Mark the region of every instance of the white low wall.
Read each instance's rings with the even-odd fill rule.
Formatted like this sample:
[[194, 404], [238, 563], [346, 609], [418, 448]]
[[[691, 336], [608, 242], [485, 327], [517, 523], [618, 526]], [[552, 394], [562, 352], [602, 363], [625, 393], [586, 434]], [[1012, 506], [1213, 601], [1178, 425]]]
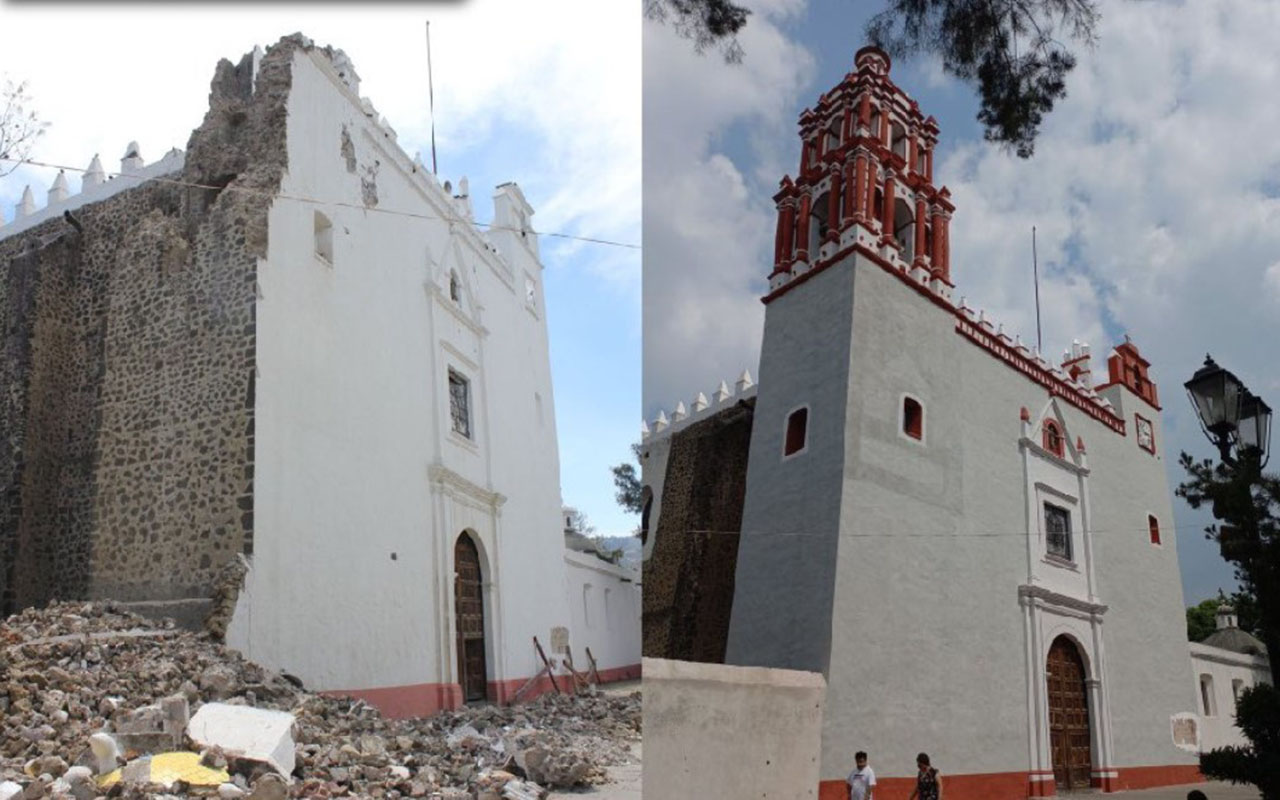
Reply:
[[566, 550], [564, 554], [565, 568], [565, 592], [571, 619], [570, 643], [576, 668], [581, 671], [589, 667], [584, 649], [590, 649], [602, 678], [607, 681], [634, 677], [635, 669], [640, 663], [641, 643], [641, 589], [639, 572], [610, 564], [589, 553]]
[[649, 800], [740, 800], [747, 797], [785, 800], [817, 797], [822, 719], [826, 685], [821, 674], [771, 668], [730, 666], [645, 658], [643, 662], [643, 682], [645, 738], [643, 768], [644, 799]]
[[[1191, 643], [1190, 648], [1197, 709], [1200, 717], [1199, 744], [1201, 751], [1209, 751], [1219, 747], [1248, 745], [1247, 741], [1235, 722], [1235, 697], [1237, 691], [1261, 683], [1271, 683], [1271, 673], [1268, 660], [1265, 656], [1249, 655], [1198, 643]], [[1206, 687], [1202, 690], [1202, 680], [1207, 677]], [[1204, 707], [1207, 698], [1209, 709]]]

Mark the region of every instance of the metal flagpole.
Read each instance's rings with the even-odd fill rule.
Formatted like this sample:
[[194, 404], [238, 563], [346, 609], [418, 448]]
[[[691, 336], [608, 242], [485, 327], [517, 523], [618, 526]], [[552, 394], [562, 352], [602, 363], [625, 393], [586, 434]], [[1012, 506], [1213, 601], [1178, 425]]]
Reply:
[[1035, 297], [1037, 329], [1037, 350], [1043, 353], [1043, 348], [1041, 334], [1041, 324], [1040, 303], [1038, 285], [1038, 264], [1036, 252], [1036, 230], [1034, 224], [1032, 230], [1033, 238], [1033, 273], [1035, 285]]
[[434, 122], [434, 98], [433, 87], [429, 19], [426, 23], [426, 38], [428, 65], [429, 93], [429, 104], [430, 116], [432, 168], [433, 174], [438, 174], [436, 150]]

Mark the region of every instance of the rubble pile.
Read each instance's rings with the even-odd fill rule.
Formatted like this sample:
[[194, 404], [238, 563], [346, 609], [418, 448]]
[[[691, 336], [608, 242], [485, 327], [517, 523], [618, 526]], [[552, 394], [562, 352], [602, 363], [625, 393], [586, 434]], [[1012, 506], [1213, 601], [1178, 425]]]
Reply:
[[434, 800], [545, 798], [547, 789], [604, 782], [606, 766], [626, 762], [642, 728], [639, 695], [553, 694], [513, 707], [479, 706], [412, 720], [389, 720], [361, 701], [310, 694], [296, 678], [255, 665], [211, 638], [127, 613], [109, 603], [61, 603], [15, 615], [0, 623], [0, 800], [62, 797], [89, 800], [96, 797], [212, 797], [269, 800], [288, 797], [420, 797]]

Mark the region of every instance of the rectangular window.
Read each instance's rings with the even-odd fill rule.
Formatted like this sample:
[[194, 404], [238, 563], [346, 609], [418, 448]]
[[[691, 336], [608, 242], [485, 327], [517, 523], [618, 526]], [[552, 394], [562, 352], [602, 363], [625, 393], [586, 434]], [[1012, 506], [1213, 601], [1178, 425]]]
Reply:
[[1066, 509], [1046, 503], [1044, 507], [1044, 518], [1047, 553], [1069, 561], [1072, 559], [1070, 521], [1070, 514]]
[[784, 456], [796, 454], [805, 448], [807, 440], [807, 408], [801, 408], [791, 413], [788, 417], [784, 445]]
[[468, 439], [472, 438], [470, 419], [469, 381], [454, 371], [450, 369], [448, 374], [450, 407], [452, 430]]
[[1160, 532], [1157, 518], [1150, 514], [1148, 518], [1149, 527], [1150, 543], [1157, 545], [1161, 544]]

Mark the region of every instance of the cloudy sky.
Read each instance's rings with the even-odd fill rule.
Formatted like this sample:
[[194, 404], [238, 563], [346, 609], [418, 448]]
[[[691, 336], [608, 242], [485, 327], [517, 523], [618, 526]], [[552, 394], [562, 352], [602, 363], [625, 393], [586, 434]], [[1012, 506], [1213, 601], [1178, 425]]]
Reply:
[[[1273, 32], [1280, 28], [1280, 5], [1268, 0], [1154, 0], [1147, 2], [1103, 2], [1099, 45], [1084, 53], [1068, 84], [1069, 97], [1045, 121], [1033, 160], [1022, 161], [982, 141], [972, 90], [947, 77], [929, 60], [893, 64], [893, 78], [938, 119], [943, 133], [934, 178], [950, 187], [957, 210], [952, 225], [952, 275], [959, 293], [1026, 340], [1035, 341], [1030, 229], [1037, 228], [1045, 352], [1059, 355], [1075, 337], [1091, 343], [1099, 363], [1126, 332], [1151, 361], [1164, 408], [1166, 464], [1172, 486], [1180, 479], [1177, 452], [1211, 455], [1180, 387], [1209, 352], [1275, 406], [1280, 406], [1280, 374], [1274, 348], [1280, 334], [1280, 107], [1275, 101], [1280, 65]], [[644, 410], [646, 419], [757, 365], [766, 275], [771, 267], [775, 215], [770, 198], [782, 174], [795, 172], [798, 160], [797, 114], [850, 70], [864, 22], [881, 4], [749, 0], [754, 12], [741, 39], [744, 63], [729, 67], [713, 54], [699, 56], [669, 29], [649, 21], [644, 30]], [[1234, 587], [1231, 571], [1200, 532], [1208, 520], [1175, 499], [1179, 555], [1188, 603]]]
[[[148, 163], [174, 147], [185, 148], [191, 130], [202, 120], [215, 65], [296, 31], [348, 52], [362, 81], [361, 90], [387, 118], [408, 153], [420, 149], [430, 164], [425, 22], [431, 20], [437, 143], [441, 178], [468, 177], [479, 221], [491, 218], [490, 187], [516, 179], [535, 209], [535, 228], [638, 245], [640, 241], [640, 19], [630, 4], [575, 0], [529, 3], [512, 0], [472, 0], [418, 6], [229, 4], [223, 7], [151, 4], [106, 6], [0, 2], [0, 76], [27, 82], [41, 116], [52, 124], [32, 158], [83, 167], [99, 152], [107, 170], [117, 169], [127, 142], [137, 140]], [[542, 238], [564, 501], [582, 509], [601, 534], [627, 533], [637, 522], [617, 509], [608, 467], [629, 457], [628, 444], [635, 438], [640, 392], [640, 261], [638, 249]], [[28, 182], [41, 205], [57, 171], [25, 167], [0, 181], [0, 213], [8, 220]], [[582, 36], [582, 29], [610, 31], [608, 36]]]

